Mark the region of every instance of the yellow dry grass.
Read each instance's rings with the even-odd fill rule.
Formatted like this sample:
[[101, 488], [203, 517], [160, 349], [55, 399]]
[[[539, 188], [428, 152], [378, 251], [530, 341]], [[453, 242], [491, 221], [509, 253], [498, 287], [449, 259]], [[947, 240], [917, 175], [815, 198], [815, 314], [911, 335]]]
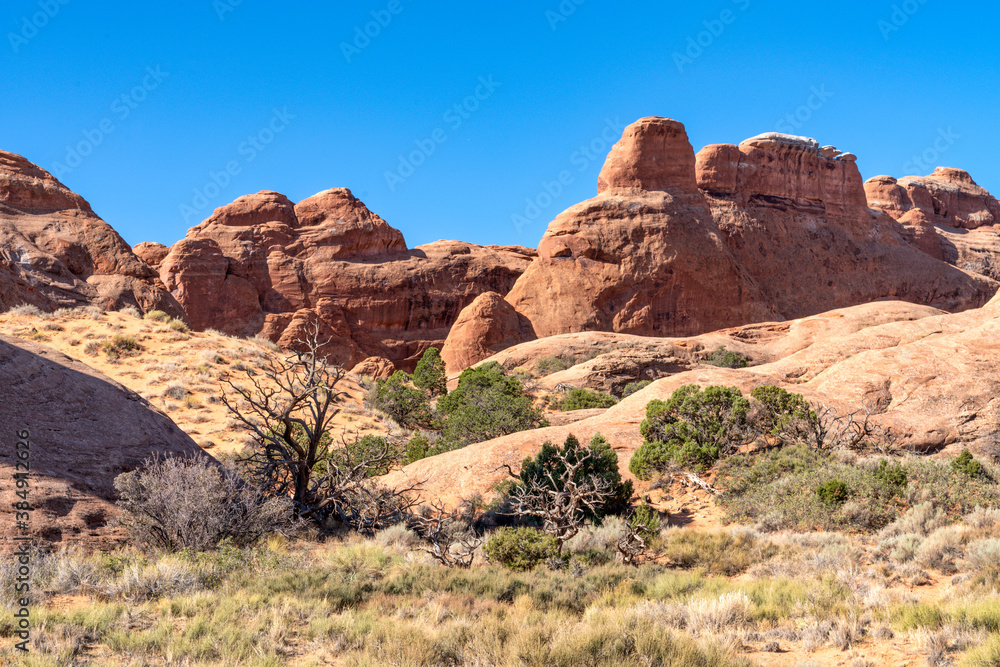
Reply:
[[[203, 448], [213, 454], [233, 453], [243, 448], [245, 437], [219, 398], [226, 386], [221, 379], [228, 373], [237, 383], [246, 378], [245, 369], [259, 370], [269, 356], [279, 352], [263, 340], [232, 337], [216, 332], [188, 332], [171, 322], [143, 319], [127, 312], [101, 312], [93, 308], [60, 311], [47, 315], [0, 313], [0, 332], [46, 345], [88, 365], [139, 394], [165, 413]], [[363, 389], [355, 377], [348, 375], [340, 387], [348, 394], [342, 410], [333, 423], [333, 436], [374, 433], [384, 434], [386, 428], [362, 407]], [[116, 337], [135, 340], [142, 348], [136, 352], [107, 352]]]

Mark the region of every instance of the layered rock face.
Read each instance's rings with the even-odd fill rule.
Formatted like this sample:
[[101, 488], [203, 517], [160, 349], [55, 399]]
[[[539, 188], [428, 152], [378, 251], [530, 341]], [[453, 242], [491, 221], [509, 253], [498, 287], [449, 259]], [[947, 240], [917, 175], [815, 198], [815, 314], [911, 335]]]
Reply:
[[[538, 337], [582, 331], [605, 331], [653, 336], [687, 336], [745, 323], [796, 318], [879, 299], [898, 299], [955, 312], [984, 304], [999, 288], [992, 262], [1000, 248], [991, 226], [1000, 213], [997, 202], [961, 171], [942, 168], [926, 179], [862, 181], [855, 156], [803, 137], [768, 132], [740, 143], [708, 145], [695, 156], [682, 124], [666, 118], [644, 118], [626, 128], [620, 141], [612, 148], [598, 180], [598, 196], [562, 212], [549, 226], [539, 245], [539, 256], [505, 298], [515, 311], [526, 317]], [[445, 356], [466, 360], [480, 358], [484, 351], [456, 338]], [[478, 322], [464, 325], [488, 332], [499, 325], [484, 312]], [[974, 242], [952, 237], [979, 232]], [[884, 202], [868, 208], [870, 196]]]
[[184, 307], [191, 325], [197, 328], [213, 328], [236, 335], [262, 334], [284, 346], [292, 346], [318, 323], [320, 339], [332, 341], [325, 350], [334, 362], [349, 368], [373, 356], [410, 371], [427, 346], [441, 346], [460, 311], [484, 291], [507, 292], [535, 255], [533, 250], [516, 246], [501, 247], [442, 241], [408, 250], [401, 233], [372, 212], [346, 189], [326, 190], [295, 205], [279, 193], [265, 191], [241, 198], [221, 208], [170, 248], [158, 265], [161, 280]]
[[665, 118], [645, 118], [626, 128], [622, 140], [613, 148], [600, 175], [598, 196], [562, 212], [549, 226], [540, 243], [537, 259], [518, 281], [505, 300], [529, 320], [537, 337], [591, 330], [664, 336], [706, 331], [733, 324], [778, 317], [751, 276], [739, 264], [724, 241], [703, 196], [696, 187], [693, 152], [682, 124]]
[[[15, 489], [12, 481], [19, 451], [27, 451], [30, 475], [31, 532], [45, 549], [62, 542], [82, 543], [93, 548], [110, 549], [122, 540], [120, 531], [107, 526], [116, 515], [114, 479], [120, 473], [135, 469], [153, 455], [205, 455], [194, 441], [165, 416], [139, 396], [87, 366], [47, 347], [0, 335], [0, 421], [5, 431], [5, 445], [0, 451], [0, 472], [5, 480], [0, 503], [0, 531], [8, 548], [17, 532], [14, 515]], [[15, 448], [15, 440], [26, 434], [28, 447]]]
[[46, 310], [90, 304], [111, 308], [133, 305], [145, 310], [160, 309], [177, 316], [184, 315], [179, 304], [165, 291], [156, 286], [154, 273], [110, 226], [98, 217], [84, 199], [67, 188], [50, 174], [19, 155], [0, 150], [0, 309], [24, 303], [34, 304]]
[[989, 278], [957, 268], [917, 248], [907, 230], [890, 216], [869, 209], [864, 186], [853, 155], [838, 152], [833, 146], [821, 147], [814, 140], [771, 133], [747, 140], [738, 145], [715, 145], [704, 148], [697, 156], [697, 179], [730, 249], [761, 287], [770, 303], [783, 318], [789, 319], [879, 299], [894, 298], [954, 311], [982, 305], [996, 292], [999, 284]]
[[927, 254], [969, 271], [985, 275], [1000, 281], [1000, 233], [996, 226], [1000, 221], [1000, 202], [976, 183], [966, 171], [939, 166], [933, 173], [925, 177], [909, 176], [898, 179], [888, 176], [877, 176], [863, 183], [870, 207], [890, 216], [901, 224], [912, 236], [912, 243]]

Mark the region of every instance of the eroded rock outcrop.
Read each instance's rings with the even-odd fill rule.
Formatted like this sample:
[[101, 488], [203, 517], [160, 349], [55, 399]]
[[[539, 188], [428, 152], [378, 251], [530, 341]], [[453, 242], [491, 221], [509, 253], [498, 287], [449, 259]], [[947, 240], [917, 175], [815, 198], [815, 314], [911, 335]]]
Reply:
[[956, 168], [940, 167], [926, 177], [909, 176], [898, 179], [888, 176], [875, 176], [864, 183], [869, 206], [890, 216], [901, 224], [912, 236], [912, 243], [927, 254], [971, 272], [979, 273], [1000, 280], [1000, 206], [1000, 202], [982, 187], [978, 186], [967, 172]]
[[[840, 307], [891, 298], [956, 311], [983, 305], [997, 290], [1000, 284], [968, 262], [949, 261], [947, 253], [930, 253], [916, 242], [913, 232], [884, 211], [870, 209], [855, 156], [811, 139], [770, 132], [736, 144], [709, 145], [695, 156], [680, 122], [662, 118], [644, 118], [628, 127], [610, 153], [598, 181], [598, 196], [562, 212], [549, 226], [539, 245], [539, 257], [505, 297], [516, 311], [527, 317], [539, 337], [579, 331], [608, 331], [654, 336], [690, 335], [751, 322], [802, 317]], [[948, 194], [950, 210], [964, 223], [984, 221], [993, 213], [971, 180], [949, 170], [923, 189]]]
[[321, 338], [332, 341], [325, 350], [333, 361], [349, 369], [370, 357], [379, 357], [410, 371], [426, 347], [442, 345], [461, 310], [484, 291], [505, 294], [532, 260], [536, 252], [519, 246], [482, 246], [447, 240], [408, 249], [400, 232], [371, 212], [345, 188], [324, 191], [295, 205], [281, 194], [267, 191], [243, 197], [219, 209], [172, 247], [159, 266], [160, 278], [185, 309], [192, 326], [241, 335], [260, 333], [285, 346], [291, 346], [318, 323]]
[[144, 310], [161, 309], [177, 317], [183, 314], [179, 305], [170, 295], [155, 284], [155, 274], [108, 224], [98, 217], [82, 197], [71, 191], [45, 170], [16, 154], [0, 151], [0, 308], [4, 309], [22, 303], [34, 304], [46, 310], [90, 304], [112, 309], [132, 304]]
[[702, 332], [743, 322], [773, 319], [777, 316], [754, 281], [729, 251], [694, 178], [694, 154], [681, 123], [664, 118], [645, 118], [626, 128], [622, 140], [614, 147], [600, 176], [598, 196], [562, 212], [549, 226], [539, 245], [539, 256], [506, 297], [509, 303], [529, 320], [537, 336], [592, 330], [663, 336]]
[[0, 530], [8, 547], [16, 531], [13, 502], [19, 502], [12, 481], [19, 449], [14, 446], [19, 433], [28, 433], [28, 459], [30, 467], [30, 531], [43, 548], [51, 548], [61, 543], [81, 543], [91, 548], [110, 549], [123, 538], [119, 530], [107, 527], [110, 520], [116, 516], [114, 478], [122, 472], [133, 470], [154, 455], [207, 455], [166, 416], [141, 397], [85, 365], [44, 346], [0, 335], [0, 422], [5, 430], [5, 445], [0, 451], [0, 474], [5, 480], [0, 501]]

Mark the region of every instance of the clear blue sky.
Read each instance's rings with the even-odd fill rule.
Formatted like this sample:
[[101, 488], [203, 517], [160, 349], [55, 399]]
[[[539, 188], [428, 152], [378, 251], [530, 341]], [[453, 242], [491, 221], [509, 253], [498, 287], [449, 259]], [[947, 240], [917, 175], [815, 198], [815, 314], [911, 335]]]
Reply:
[[[696, 150], [708, 143], [735, 143], [764, 131], [793, 131], [857, 154], [862, 175], [928, 173], [936, 164], [966, 168], [982, 186], [1000, 193], [999, 57], [996, 44], [997, 3], [892, 2], [780, 3], [757, 0], [714, 0], [698, 3], [555, 0], [508, 3], [433, 2], [421, 0], [265, 3], [258, 0], [180, 0], [174, 3], [7, 0], [0, 11], [1, 148], [18, 153], [56, 173], [132, 244], [146, 239], [171, 244], [217, 207], [247, 193], [275, 189], [297, 201], [329, 187], [348, 187], [415, 245], [441, 239], [534, 245], [557, 212], [596, 194], [596, 179], [607, 150], [605, 128], [654, 114], [684, 121]], [[562, 191], [548, 201], [544, 186], [569, 171]], [[412, 173], [398, 161], [420, 150]], [[924, 152], [935, 158], [925, 169], [912, 161]], [[592, 143], [599, 156], [579, 151]], [[84, 155], [68, 155], [83, 142]]]

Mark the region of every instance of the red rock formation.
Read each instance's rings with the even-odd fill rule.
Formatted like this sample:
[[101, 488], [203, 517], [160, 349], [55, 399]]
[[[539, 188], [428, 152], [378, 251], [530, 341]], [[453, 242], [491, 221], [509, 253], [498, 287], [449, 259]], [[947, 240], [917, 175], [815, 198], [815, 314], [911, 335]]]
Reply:
[[461, 309], [483, 291], [507, 292], [535, 254], [533, 250], [515, 246], [481, 246], [444, 240], [408, 250], [401, 235], [345, 189], [326, 190], [295, 205], [281, 194], [267, 191], [242, 197], [190, 230], [184, 240], [173, 246], [160, 265], [161, 280], [184, 306], [192, 326], [241, 335], [260, 333], [285, 346], [292, 346], [312, 322], [321, 321], [321, 336], [331, 341], [324, 351], [337, 363], [349, 368], [372, 356], [382, 357], [410, 371], [426, 347], [442, 345]]
[[169, 247], [155, 242], [141, 242], [133, 247], [133, 252], [151, 268], [158, 273], [159, 265], [169, 252]]
[[448, 335], [441, 353], [448, 374], [457, 373], [479, 361], [530, 337], [530, 333], [524, 329], [528, 324], [525, 318], [517, 313], [512, 306], [505, 301], [502, 296], [494, 292], [486, 292], [481, 294], [459, 314]]
[[1000, 281], [1000, 203], [987, 191], [976, 184], [967, 172], [955, 168], [938, 167], [931, 175], [924, 177], [907, 176], [898, 180], [888, 176], [877, 176], [865, 182], [864, 186], [870, 207], [883, 212], [899, 222], [912, 236], [912, 243], [925, 253], [966, 270], [983, 274]]
[[380, 357], [368, 357], [351, 369], [351, 373], [360, 377], [364, 376], [376, 379], [388, 379], [396, 370], [394, 365], [390, 360]]
[[[30, 530], [44, 549], [61, 543], [80, 543], [93, 548], [110, 549], [122, 540], [121, 531], [107, 527], [116, 514], [114, 480], [118, 474], [136, 468], [153, 455], [206, 455], [191, 438], [179, 429], [170, 419], [140, 397], [87, 366], [47, 347], [0, 335], [0, 421], [5, 431], [5, 446], [0, 449], [0, 476], [11, 481], [17, 459], [15, 440], [23, 430], [30, 435], [28, 453], [31, 472], [30, 503], [33, 507]], [[0, 492], [0, 534], [8, 549], [17, 531], [13, 511], [15, 485], [7, 481]]]
[[[894, 298], [954, 311], [983, 305], [1000, 285], [972, 262], [950, 261], [947, 249], [934, 252], [930, 242], [882, 212], [870, 210], [855, 156], [806, 138], [774, 133], [762, 134], [738, 145], [712, 144], [694, 156], [682, 124], [664, 118], [644, 118], [628, 127], [610, 153], [598, 181], [598, 196], [562, 212], [549, 226], [539, 245], [539, 257], [505, 298], [517, 311], [529, 319], [537, 336], [597, 330], [660, 336], [692, 335], [723, 327], [776, 318], [794, 318], [879, 299]], [[957, 170], [941, 170], [918, 190], [893, 192], [885, 198], [902, 210], [913, 203], [919, 211], [933, 211], [967, 227], [995, 219], [997, 202]]]
[[626, 128], [622, 141], [613, 148], [599, 179], [599, 196], [565, 210], [550, 224], [539, 245], [539, 256], [506, 297], [508, 302], [529, 320], [539, 338], [565, 332], [600, 330], [643, 335], [682, 335], [710, 330], [727, 325], [776, 317], [750, 276], [738, 265], [725, 243], [694, 180], [694, 155], [682, 125], [669, 119], [645, 118]]
[[23, 303], [31, 303], [48, 310], [92, 303], [107, 308], [135, 305], [144, 310], [161, 309], [178, 316], [183, 313], [178, 303], [167, 293], [155, 285], [155, 274], [110, 226], [98, 217], [83, 198], [69, 190], [49, 173], [16, 154], [0, 151], [0, 309]]
[[[954, 268], [915, 248], [913, 236], [889, 216], [870, 211], [855, 157], [828, 146], [821, 149], [815, 140], [772, 133], [748, 139], [738, 146], [718, 145], [705, 147], [697, 156], [698, 186], [703, 191], [730, 249], [761, 287], [769, 301], [784, 318], [802, 317], [823, 311], [884, 298], [896, 298], [953, 311], [981, 305], [995, 293], [999, 284], [990, 279]], [[797, 269], [808, 267], [807, 277]]]

